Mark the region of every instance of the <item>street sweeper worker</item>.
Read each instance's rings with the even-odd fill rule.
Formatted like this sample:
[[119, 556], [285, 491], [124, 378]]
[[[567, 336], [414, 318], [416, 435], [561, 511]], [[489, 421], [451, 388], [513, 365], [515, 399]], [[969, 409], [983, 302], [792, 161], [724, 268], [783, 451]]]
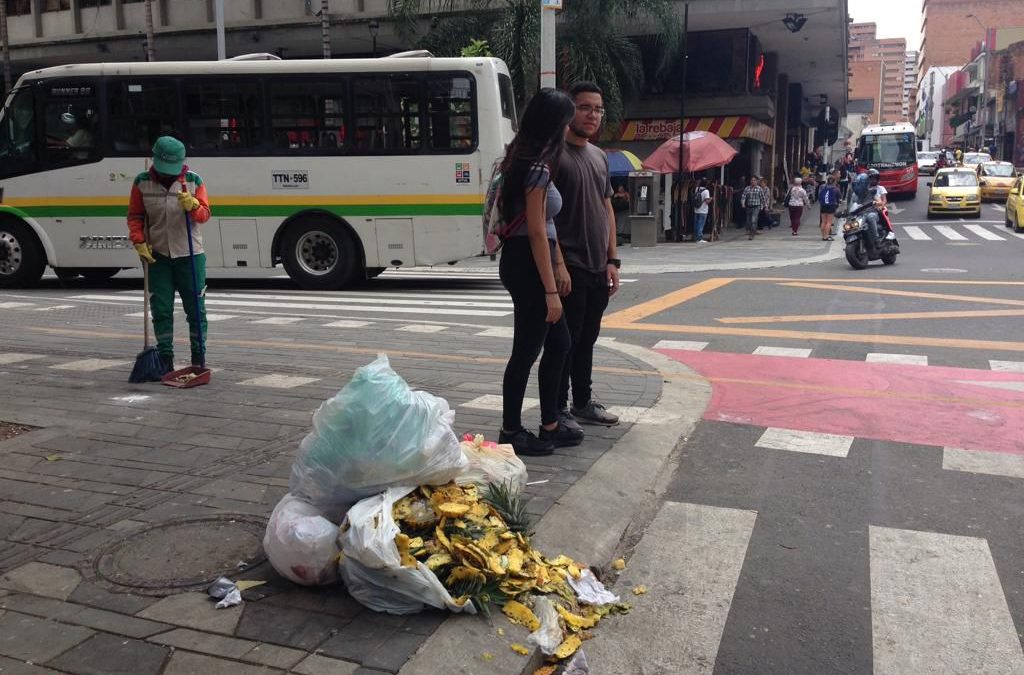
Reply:
[[[143, 264], [149, 264], [150, 294], [153, 327], [161, 360], [167, 371], [174, 370], [173, 317], [175, 291], [180, 295], [189, 327], [192, 365], [204, 365], [205, 344], [201, 344], [197, 335], [197, 322], [201, 322], [201, 334], [205, 339], [207, 322], [205, 308], [206, 268], [200, 225], [209, 220], [211, 214], [205, 185], [200, 176], [185, 165], [186, 150], [182, 142], [171, 136], [162, 136], [154, 143], [151, 168], [136, 177], [131, 192], [128, 214], [129, 236]], [[199, 293], [194, 291], [185, 213], [191, 218], [195, 271]]]

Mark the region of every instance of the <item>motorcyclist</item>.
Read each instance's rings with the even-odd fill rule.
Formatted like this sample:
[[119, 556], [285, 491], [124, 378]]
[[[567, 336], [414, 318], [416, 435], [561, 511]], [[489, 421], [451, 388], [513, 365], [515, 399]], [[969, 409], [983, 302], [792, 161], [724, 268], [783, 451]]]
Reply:
[[874, 204], [876, 208], [868, 210], [863, 216], [869, 232], [868, 243], [870, 251], [874, 251], [880, 238], [879, 231], [879, 215], [881, 206], [876, 197], [876, 189], [871, 187], [871, 178], [870, 174], [873, 170], [877, 177], [878, 172], [872, 169], [867, 172], [861, 172], [854, 179], [851, 185], [847, 213], [852, 214], [866, 205]]

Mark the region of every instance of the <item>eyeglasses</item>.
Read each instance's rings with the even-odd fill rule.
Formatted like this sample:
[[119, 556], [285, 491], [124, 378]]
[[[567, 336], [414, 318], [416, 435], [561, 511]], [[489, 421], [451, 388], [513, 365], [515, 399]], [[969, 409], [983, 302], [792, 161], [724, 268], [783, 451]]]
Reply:
[[576, 105], [576, 111], [585, 115], [589, 115], [593, 114], [598, 117], [603, 117], [605, 114], [605, 108], [601, 107], [596, 107], [589, 105]]

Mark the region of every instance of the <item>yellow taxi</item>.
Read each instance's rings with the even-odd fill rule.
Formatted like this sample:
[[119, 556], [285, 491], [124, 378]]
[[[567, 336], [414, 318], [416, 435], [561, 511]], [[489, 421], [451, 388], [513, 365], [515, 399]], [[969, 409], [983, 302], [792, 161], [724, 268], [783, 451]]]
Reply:
[[977, 174], [972, 170], [964, 168], [946, 168], [939, 170], [932, 181], [926, 184], [930, 189], [927, 216], [930, 219], [940, 214], [969, 215], [980, 218], [981, 212], [981, 203], [980, 188]]
[[977, 169], [979, 180], [980, 192], [982, 200], [993, 200], [1002, 201], [1006, 199], [1016, 176], [1016, 172], [1013, 164], [1009, 162], [995, 161], [980, 164]]
[[1024, 177], [1018, 176], [1012, 185], [1007, 198], [1005, 206], [1006, 210], [1006, 226], [1011, 227], [1018, 233], [1024, 232]]
[[989, 153], [983, 152], [968, 152], [963, 154], [961, 162], [962, 167], [976, 171], [980, 164], [993, 161], [993, 159]]

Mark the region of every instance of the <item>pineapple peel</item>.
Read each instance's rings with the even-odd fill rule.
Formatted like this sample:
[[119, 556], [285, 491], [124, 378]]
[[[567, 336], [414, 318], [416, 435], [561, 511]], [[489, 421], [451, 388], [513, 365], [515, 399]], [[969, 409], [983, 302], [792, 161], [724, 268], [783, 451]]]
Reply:
[[553, 656], [559, 659], [566, 659], [574, 654], [580, 647], [582, 643], [581, 637], [577, 635], [572, 635], [564, 640], [555, 651]]
[[530, 608], [515, 600], [509, 600], [504, 606], [502, 611], [512, 622], [526, 627], [531, 633], [540, 628], [540, 621]]

